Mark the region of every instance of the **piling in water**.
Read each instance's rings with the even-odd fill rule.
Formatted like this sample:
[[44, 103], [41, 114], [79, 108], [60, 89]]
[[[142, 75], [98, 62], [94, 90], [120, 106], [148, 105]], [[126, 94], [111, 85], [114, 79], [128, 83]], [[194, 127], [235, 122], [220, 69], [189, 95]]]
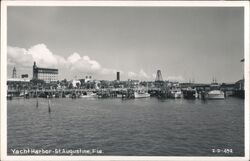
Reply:
[[38, 98], [36, 98], [36, 108], [38, 108]]
[[48, 101], [48, 111], [50, 114], [51, 110], [51, 108], [50, 105], [51, 107], [50, 102], [50, 98]]

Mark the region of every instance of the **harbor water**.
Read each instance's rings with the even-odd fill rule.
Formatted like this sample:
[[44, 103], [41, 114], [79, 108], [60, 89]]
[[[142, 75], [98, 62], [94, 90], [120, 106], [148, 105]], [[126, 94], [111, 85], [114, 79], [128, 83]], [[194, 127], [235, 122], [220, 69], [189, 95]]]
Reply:
[[[178, 99], [162, 99], [152, 98], [130, 99], [125, 100], [117, 98], [109, 98], [105, 99], [91, 98], [74, 99], [66, 98], [58, 98], [50, 99], [51, 113], [48, 112], [48, 99], [38, 98], [38, 107], [36, 107], [36, 99], [18, 99], [8, 100], [7, 105], [7, 137], [8, 155], [13, 155], [13, 149], [72, 149], [81, 149], [85, 150], [92, 149], [100, 149], [102, 153], [93, 155], [136, 156], [244, 156], [244, 100], [231, 97], [224, 100], [211, 100], [203, 101], [198, 99], [194, 100]], [[221, 152], [226, 149], [230, 149], [230, 153]], [[220, 149], [220, 153], [214, 149]], [[55, 155], [51, 153], [47, 155]]]

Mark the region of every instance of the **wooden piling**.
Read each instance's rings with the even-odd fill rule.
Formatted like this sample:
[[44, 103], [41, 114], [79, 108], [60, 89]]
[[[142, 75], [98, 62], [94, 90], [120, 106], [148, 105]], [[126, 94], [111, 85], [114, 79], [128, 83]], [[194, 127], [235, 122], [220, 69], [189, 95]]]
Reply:
[[50, 102], [50, 98], [48, 101], [48, 111], [50, 114], [51, 110], [51, 108], [50, 105], [51, 107]]
[[38, 108], [38, 98], [36, 96], [36, 108]]
[[37, 89], [36, 92], [36, 108], [38, 108], [38, 98]]

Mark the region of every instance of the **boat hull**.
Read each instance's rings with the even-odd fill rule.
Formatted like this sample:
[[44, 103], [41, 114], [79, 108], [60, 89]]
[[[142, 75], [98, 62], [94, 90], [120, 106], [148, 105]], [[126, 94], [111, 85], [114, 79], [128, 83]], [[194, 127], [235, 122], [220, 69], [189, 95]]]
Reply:
[[181, 98], [182, 96], [182, 92], [180, 91], [173, 91], [170, 93], [170, 97], [173, 98], [178, 99], [176, 98]]
[[208, 95], [208, 99], [225, 99], [224, 94], [223, 95], [221, 94], [213, 94], [211, 95], [212, 94]]
[[135, 92], [134, 95], [135, 98], [145, 98], [150, 97], [150, 94], [148, 93], [139, 93]]
[[214, 91], [212, 91], [208, 92], [208, 96], [207, 94], [208, 99], [225, 99], [225, 97], [224, 92], [216, 90]]
[[79, 98], [92, 98], [99, 97], [97, 95], [80, 95]]

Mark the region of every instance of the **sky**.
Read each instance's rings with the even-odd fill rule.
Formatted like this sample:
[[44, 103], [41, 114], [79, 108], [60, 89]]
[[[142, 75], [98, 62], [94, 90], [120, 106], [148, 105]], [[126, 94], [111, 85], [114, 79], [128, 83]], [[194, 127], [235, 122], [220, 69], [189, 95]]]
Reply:
[[121, 80], [134, 79], [154, 81], [157, 70], [161, 70], [162, 76], [164, 80], [187, 82], [191, 80], [200, 83], [210, 83], [214, 77], [219, 82], [225, 82], [230, 83], [235, 82], [243, 77], [243, 65], [240, 61], [244, 56], [244, 12], [243, 8], [237, 7], [34, 7], [12, 6], [7, 8], [7, 61], [8, 79], [12, 74], [12, 70], [15, 65], [18, 77], [22, 74], [28, 74], [31, 79], [33, 62], [36, 61], [38, 67], [59, 68], [59, 80], [66, 78], [67, 80], [84, 78], [85, 76], [90, 75], [95, 79], [100, 80], [115, 80], [117, 70], [121, 73]]

